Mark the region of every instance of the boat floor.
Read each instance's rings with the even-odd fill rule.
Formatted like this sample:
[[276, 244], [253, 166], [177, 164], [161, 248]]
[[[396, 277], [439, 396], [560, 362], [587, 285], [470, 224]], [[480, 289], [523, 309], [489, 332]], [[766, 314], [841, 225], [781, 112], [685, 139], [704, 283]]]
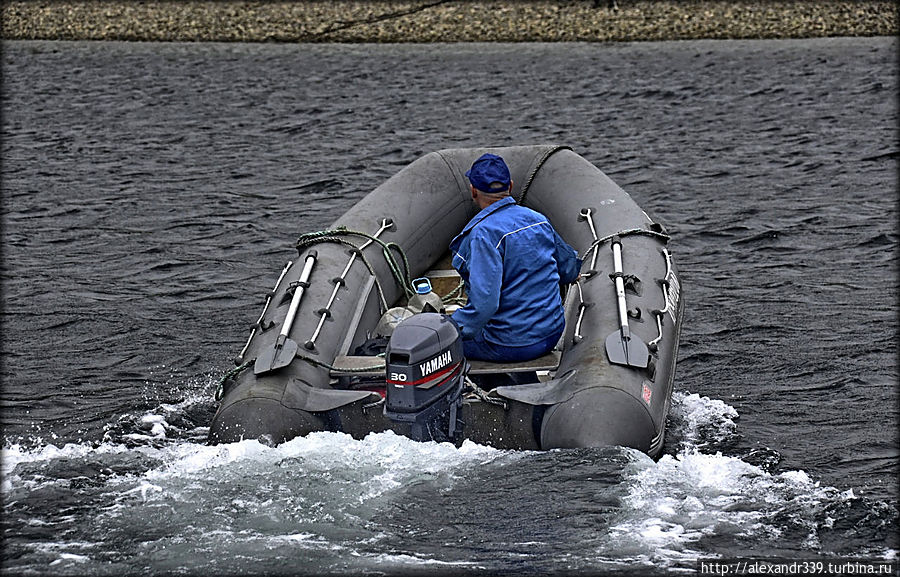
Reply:
[[[468, 374], [478, 375], [484, 374], [536, 372], [541, 376], [558, 368], [562, 352], [554, 350], [543, 356], [527, 362], [501, 363], [473, 360], [469, 361], [470, 367]], [[339, 355], [335, 359], [330, 370], [330, 377], [345, 377], [349, 376], [368, 377], [384, 376], [385, 366], [384, 358], [376, 356], [361, 356]], [[455, 289], [461, 280], [458, 272], [452, 268], [451, 261], [452, 256], [448, 250], [434, 267], [424, 274], [431, 280], [433, 291], [442, 297]], [[453, 309], [448, 309], [448, 314]]]

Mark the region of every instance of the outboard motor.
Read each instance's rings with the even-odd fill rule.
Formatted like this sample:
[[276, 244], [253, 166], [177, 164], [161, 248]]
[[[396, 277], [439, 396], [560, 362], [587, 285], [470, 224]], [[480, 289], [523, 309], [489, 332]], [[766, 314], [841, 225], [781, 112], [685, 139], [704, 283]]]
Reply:
[[461, 437], [462, 430], [461, 411], [464, 382], [468, 366], [463, 355], [462, 343], [456, 326], [447, 315], [436, 313], [420, 313], [401, 321], [394, 330], [386, 350], [386, 399], [384, 415], [401, 426], [399, 432], [417, 441], [457, 442]]

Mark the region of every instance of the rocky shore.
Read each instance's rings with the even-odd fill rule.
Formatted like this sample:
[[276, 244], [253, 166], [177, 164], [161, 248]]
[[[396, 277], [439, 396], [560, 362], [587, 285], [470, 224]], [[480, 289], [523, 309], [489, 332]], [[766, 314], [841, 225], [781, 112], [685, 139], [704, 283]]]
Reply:
[[360, 42], [585, 41], [592, 42], [691, 39], [779, 38], [898, 35], [898, 4], [897, 0], [821, 1], [799, 0], [539, 0], [527, 2], [514, 0], [326, 1], [201, 1], [65, 0], [40, 2], [19, 0], [2, 2], [2, 39], [269, 42]]

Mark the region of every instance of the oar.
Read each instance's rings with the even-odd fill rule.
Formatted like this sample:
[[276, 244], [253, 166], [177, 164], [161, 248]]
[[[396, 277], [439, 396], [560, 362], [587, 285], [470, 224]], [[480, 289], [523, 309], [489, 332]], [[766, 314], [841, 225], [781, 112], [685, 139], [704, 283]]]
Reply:
[[312, 250], [307, 256], [287, 313], [280, 332], [272, 348], [264, 351], [256, 358], [253, 372], [257, 375], [267, 373], [288, 365], [292, 362], [298, 349], [297, 343], [288, 337], [302, 297], [310, 276], [312, 269], [318, 254]]
[[606, 338], [606, 350], [611, 363], [640, 368], [647, 368], [649, 359], [649, 352], [647, 347], [639, 337], [631, 334], [627, 318], [627, 309], [624, 286], [621, 242], [617, 236], [612, 239], [611, 244], [614, 256], [615, 284], [618, 303], [618, 313], [621, 327]]

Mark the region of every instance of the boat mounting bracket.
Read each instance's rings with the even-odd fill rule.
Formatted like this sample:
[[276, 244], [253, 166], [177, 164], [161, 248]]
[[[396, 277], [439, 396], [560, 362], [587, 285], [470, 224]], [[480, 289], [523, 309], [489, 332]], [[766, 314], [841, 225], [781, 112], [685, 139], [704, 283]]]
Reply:
[[572, 369], [559, 378], [544, 382], [528, 384], [498, 387], [492, 391], [504, 398], [531, 405], [552, 405], [567, 401], [574, 395], [574, 388], [570, 385], [574, 384], [574, 378], [577, 373], [577, 369]]
[[339, 408], [361, 400], [367, 399], [371, 396], [377, 394], [370, 391], [329, 389], [313, 387], [298, 379], [292, 379], [291, 386], [287, 387], [283, 400], [284, 406], [309, 412], [323, 412]]

